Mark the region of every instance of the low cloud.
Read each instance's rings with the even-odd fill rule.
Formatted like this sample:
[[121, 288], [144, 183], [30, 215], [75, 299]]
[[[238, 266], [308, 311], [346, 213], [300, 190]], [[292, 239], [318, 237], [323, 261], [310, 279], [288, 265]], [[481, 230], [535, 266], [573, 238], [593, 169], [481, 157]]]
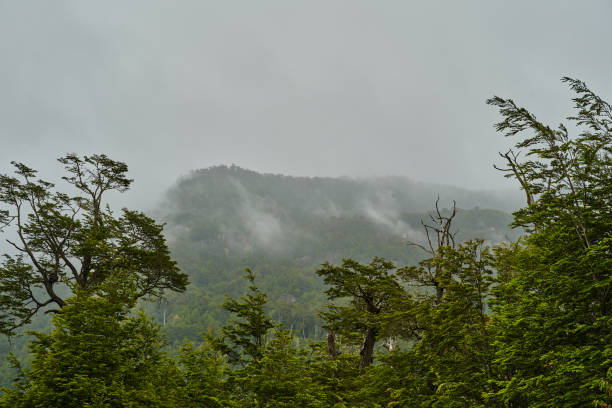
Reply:
[[386, 227], [404, 240], [420, 243], [424, 242], [425, 236], [423, 232], [416, 230], [406, 223], [401, 219], [399, 206], [390, 191], [377, 191], [376, 195], [374, 199], [366, 199], [362, 201], [360, 208], [364, 215], [371, 220]]
[[241, 204], [239, 214], [246, 229], [252, 243], [270, 249], [279, 248], [286, 235], [282, 223], [269, 209], [272, 204], [261, 198], [249, 192], [247, 188], [237, 179], [231, 178], [230, 182], [236, 188], [241, 200]]

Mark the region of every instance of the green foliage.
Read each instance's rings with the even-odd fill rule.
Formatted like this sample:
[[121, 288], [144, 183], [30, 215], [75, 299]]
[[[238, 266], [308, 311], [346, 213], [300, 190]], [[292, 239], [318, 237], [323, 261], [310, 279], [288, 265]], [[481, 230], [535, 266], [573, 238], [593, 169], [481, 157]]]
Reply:
[[325, 291], [329, 300], [348, 298], [348, 305], [329, 304], [326, 311], [322, 312], [321, 316], [325, 322], [325, 327], [332, 331], [344, 335], [348, 341], [364, 341], [360, 353], [361, 357], [360, 368], [364, 368], [373, 363], [373, 354], [376, 341], [382, 336], [394, 335], [383, 330], [388, 326], [386, 319], [391, 312], [394, 304], [400, 302], [405, 293], [397, 278], [392, 272], [395, 268], [394, 264], [381, 258], [375, 258], [370, 264], [364, 265], [350, 259], [345, 259], [340, 267], [326, 263], [317, 272], [330, 287]]
[[607, 374], [606, 378], [601, 380], [600, 385], [601, 390], [603, 395], [595, 401], [595, 406], [604, 408], [608, 408], [612, 407], [612, 399], [611, 401], [612, 393], [612, 386], [611, 382], [612, 376], [612, 368], [609, 368]]
[[359, 395], [355, 396], [356, 392], [360, 388], [362, 384], [359, 380], [363, 371], [358, 368], [360, 360], [360, 355], [356, 352], [350, 352], [348, 347], [343, 347], [343, 352], [333, 358], [328, 354], [327, 348], [320, 344], [313, 344], [313, 352], [309, 364], [310, 369], [309, 374], [313, 382], [319, 386], [326, 395], [327, 406], [339, 408], [349, 406], [358, 406], [358, 402], [363, 401]]
[[117, 218], [103, 200], [109, 191], [125, 192], [133, 181], [126, 177], [127, 166], [102, 155], [80, 157], [71, 154], [59, 159], [68, 174], [63, 178], [77, 195], [56, 191], [54, 185], [37, 177], [36, 171], [20, 163], [14, 163], [16, 176], [0, 175], [0, 201], [7, 209], [1, 211], [0, 224], [10, 224], [15, 231], [17, 240], [8, 240], [18, 255], [5, 255], [0, 270], [0, 333], [11, 335], [16, 333], [16, 329], [31, 322], [32, 317], [40, 310], [57, 310], [65, 305], [61, 287], [86, 289], [99, 285], [117, 269], [133, 273], [137, 297], [158, 297], [167, 289], [183, 291], [187, 283], [187, 276], [179, 271], [168, 250], [161, 226], [142, 213], [124, 209], [121, 216]]
[[221, 338], [216, 338], [209, 333], [202, 344], [196, 348], [190, 343], [183, 347], [179, 359], [186, 382], [186, 393], [191, 404], [201, 402], [202, 406], [271, 407], [328, 407], [327, 396], [322, 387], [315, 383], [309, 375], [311, 362], [305, 350], [293, 346], [295, 339], [289, 330], [276, 328], [271, 339], [266, 341], [268, 332], [275, 326], [265, 313], [266, 294], [260, 292], [254, 281], [256, 276], [247, 268], [245, 276], [249, 283], [248, 293], [240, 299], [227, 298], [223, 305], [234, 317], [229, 324], [221, 328]]
[[225, 407], [230, 405], [230, 389], [226, 379], [229, 372], [229, 368], [222, 354], [213, 348], [208, 341], [196, 345], [192, 342], [187, 342], [179, 351], [178, 363], [183, 380], [183, 385], [179, 392], [181, 405], [185, 407]]
[[14, 329], [26, 323], [29, 323], [33, 314], [37, 309], [31, 307], [31, 303], [32, 291], [41, 288], [40, 278], [39, 280], [34, 273], [32, 266], [27, 264], [24, 260], [22, 255], [11, 257], [4, 255], [4, 261], [0, 270], [0, 303], [3, 307], [0, 311], [0, 332], [6, 334], [15, 334]]
[[225, 326], [221, 328], [221, 339], [214, 339], [214, 343], [220, 351], [227, 355], [232, 363], [238, 363], [244, 365], [250, 363], [256, 363], [261, 359], [267, 332], [275, 326], [264, 310], [267, 300], [267, 295], [260, 292], [254, 282], [255, 277], [251, 270], [247, 268], [245, 276], [249, 283], [249, 293], [237, 300], [228, 296], [222, 306], [236, 317]]
[[232, 380], [239, 391], [235, 393], [236, 397], [235, 404], [240, 407], [253, 407], [286, 408], [298, 406], [300, 407], [317, 408], [329, 407], [328, 398], [323, 388], [311, 379], [311, 364], [305, 351], [297, 349], [293, 344], [295, 340], [288, 330], [277, 329], [274, 333], [274, 337], [267, 343], [257, 364], [252, 364], [244, 369], [239, 369], [234, 372]]
[[12, 389], [5, 389], [0, 399], [0, 406], [11, 407], [157, 407], [168, 406], [173, 403], [177, 374], [175, 366], [161, 350], [163, 343], [158, 327], [141, 312], [131, 316], [130, 311], [136, 301], [137, 285], [126, 273], [117, 273], [110, 276], [93, 291], [77, 289], [75, 295], [67, 300], [63, 310], [53, 317], [53, 330], [49, 333], [34, 332], [36, 338], [30, 345], [32, 356], [30, 367], [21, 369], [21, 378]]
[[[488, 390], [493, 368], [487, 298], [493, 279], [493, 256], [482, 240], [464, 242], [455, 248], [449, 244], [438, 248], [432, 258], [422, 261], [420, 266], [404, 268], [398, 272], [410, 287], [417, 287], [421, 290], [413, 294], [412, 302], [402, 304], [404, 316], [413, 322], [400, 334], [410, 341], [405, 349], [394, 350], [381, 357], [381, 364], [365, 374], [366, 380], [362, 392], [370, 400], [378, 398], [380, 404], [392, 406], [471, 407], [485, 406], [484, 395]], [[379, 396], [387, 394], [384, 400]]]
[[[504, 155], [508, 165], [508, 176], [518, 180], [526, 194], [528, 206], [515, 213], [515, 224], [529, 228], [533, 232], [522, 243], [503, 252], [499, 285], [495, 290], [494, 325], [496, 357], [495, 362], [500, 374], [495, 383], [497, 390], [491, 396], [492, 400], [513, 406], [547, 407], [552, 406], [582, 406], [598, 397], [597, 383], [604, 376], [610, 360], [612, 297], [611, 256], [612, 198], [612, 117], [610, 105], [593, 93], [580, 81], [563, 78], [577, 94], [574, 100], [578, 114], [569, 118], [581, 132], [573, 139], [564, 125], [553, 129], [541, 123], [530, 112], [511, 101], [496, 97], [488, 102], [499, 107], [504, 120], [496, 126], [509, 137], [531, 131], [516, 143], [517, 152], [511, 151]], [[521, 152], [527, 159], [520, 163]]]

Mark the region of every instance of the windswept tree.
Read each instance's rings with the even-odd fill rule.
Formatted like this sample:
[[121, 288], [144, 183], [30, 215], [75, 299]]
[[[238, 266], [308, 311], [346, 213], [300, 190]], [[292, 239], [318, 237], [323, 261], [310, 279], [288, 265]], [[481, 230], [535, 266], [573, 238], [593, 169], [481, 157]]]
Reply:
[[58, 287], [63, 285], [73, 289], [90, 289], [100, 284], [116, 270], [132, 274], [136, 287], [135, 297], [160, 297], [165, 289], [183, 292], [188, 282], [187, 275], [181, 273], [171, 257], [162, 232], [163, 227], [141, 212], [124, 209], [117, 216], [105, 201], [107, 194], [114, 191], [123, 193], [128, 190], [132, 182], [126, 175], [128, 168], [126, 164], [109, 158], [105, 155], [80, 156], [69, 154], [57, 160], [64, 166], [66, 173], [63, 179], [68, 185], [66, 192], [58, 191], [55, 185], [38, 177], [37, 171], [21, 163], [12, 162], [15, 168], [14, 175], [0, 174], [0, 221], [7, 229], [7, 241], [14, 249], [14, 254], [6, 254], [0, 268], [0, 333], [11, 335], [18, 328], [28, 323], [35, 314], [43, 309], [47, 312], [60, 310], [66, 303]]
[[493, 398], [507, 406], [547, 407], [552, 406], [586, 406], [598, 397], [598, 381], [604, 377], [612, 355], [612, 331], [612, 166], [612, 107], [589, 89], [583, 82], [569, 78], [562, 78], [576, 94], [574, 99], [576, 114], [568, 118], [579, 132], [574, 136], [564, 124], [553, 128], [539, 121], [533, 114], [510, 99], [494, 97], [487, 102], [499, 108], [502, 119], [495, 127], [506, 136], [518, 138], [514, 148], [501, 155], [507, 163], [503, 169], [510, 178], [516, 179], [526, 194], [527, 206], [515, 213], [514, 225], [526, 228], [531, 234], [522, 242], [499, 253], [501, 281], [494, 290], [495, 300], [493, 323], [495, 329], [496, 361], [500, 375]]

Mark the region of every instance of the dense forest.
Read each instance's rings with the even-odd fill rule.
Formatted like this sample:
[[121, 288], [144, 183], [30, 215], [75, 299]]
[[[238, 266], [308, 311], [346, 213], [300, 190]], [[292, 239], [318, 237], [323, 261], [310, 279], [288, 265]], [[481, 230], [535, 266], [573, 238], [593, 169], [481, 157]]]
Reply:
[[27, 350], [3, 341], [1, 353], [13, 348], [2, 375], [14, 377], [0, 392], [0, 407], [555, 407], [609, 406], [612, 402], [609, 368], [612, 364], [612, 107], [577, 80], [563, 78], [576, 94], [570, 127], [551, 128], [511, 100], [495, 97], [488, 101], [502, 116], [496, 131], [515, 140], [515, 148], [501, 154], [500, 173], [516, 181], [524, 201], [517, 205], [513, 198], [414, 183], [402, 178], [352, 179], [302, 178], [260, 174], [236, 167], [215, 167], [191, 173], [172, 188], [152, 218], [138, 211], [110, 209], [105, 202], [106, 193], [130, 189], [127, 166], [104, 155], [61, 157], [70, 190], [62, 193], [27, 166], [16, 162], [14, 175], [0, 175], [1, 222], [15, 252], [5, 255], [0, 270], [0, 332], [13, 343], [27, 344]]

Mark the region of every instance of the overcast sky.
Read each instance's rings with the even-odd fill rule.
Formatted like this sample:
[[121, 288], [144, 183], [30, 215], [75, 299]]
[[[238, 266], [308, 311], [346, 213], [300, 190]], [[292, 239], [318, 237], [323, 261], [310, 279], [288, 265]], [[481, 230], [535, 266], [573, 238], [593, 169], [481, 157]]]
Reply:
[[479, 189], [509, 187], [492, 167], [497, 152], [509, 144], [491, 128], [499, 116], [484, 100], [495, 94], [514, 99], [554, 125], [571, 113], [570, 91], [558, 80], [565, 75], [581, 78], [602, 96], [612, 100], [611, 66], [612, 1], [332, 1], [183, 1], [54, 1], [0, 0], [0, 172], [10, 171], [10, 160], [22, 161], [50, 176], [61, 174], [54, 158], [67, 153], [103, 153], [128, 163], [135, 182], [129, 203], [148, 208], [173, 181], [193, 169], [232, 163], [258, 171], [310, 176], [367, 175], [405, 175], [419, 181], [432, 181]]

